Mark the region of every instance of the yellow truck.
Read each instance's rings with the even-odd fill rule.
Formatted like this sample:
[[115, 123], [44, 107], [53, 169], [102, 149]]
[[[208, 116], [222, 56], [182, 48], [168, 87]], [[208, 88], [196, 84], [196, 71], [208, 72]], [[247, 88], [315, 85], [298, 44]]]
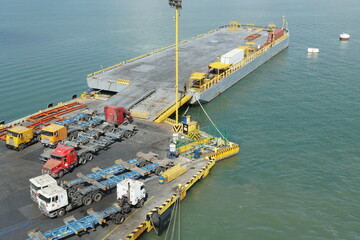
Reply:
[[[41, 131], [41, 135], [40, 136], [42, 144], [47, 147], [55, 147], [59, 141], [67, 139], [68, 135], [67, 127], [62, 125], [54, 124], [50, 124], [42, 129]], [[74, 131], [75, 132], [71, 132], [71, 137], [69, 133], [69, 139], [71, 140], [77, 137], [78, 133]]]
[[31, 128], [27, 128], [23, 126], [16, 126], [7, 130], [6, 139], [6, 147], [10, 149], [14, 149], [20, 151], [32, 144], [37, 142], [39, 140], [37, 132], [36, 132]]
[[42, 144], [46, 147], [55, 147], [59, 142], [64, 140], [68, 140], [72, 141], [74, 139], [78, 137], [79, 133], [83, 132], [89, 129], [99, 125], [104, 121], [104, 117], [98, 116], [90, 119], [82, 117], [78, 119], [77, 118], [70, 123], [64, 123], [59, 122], [51, 124], [41, 129], [41, 134], [40, 136]]

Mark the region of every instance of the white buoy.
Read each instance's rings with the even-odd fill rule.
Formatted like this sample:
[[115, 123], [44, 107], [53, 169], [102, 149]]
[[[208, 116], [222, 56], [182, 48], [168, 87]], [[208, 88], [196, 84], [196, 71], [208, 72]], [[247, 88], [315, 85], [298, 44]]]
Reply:
[[340, 40], [349, 40], [350, 39], [350, 35], [346, 33], [341, 33], [340, 36]]
[[308, 50], [308, 53], [319, 53], [319, 49], [317, 48], [308, 48], [307, 52]]

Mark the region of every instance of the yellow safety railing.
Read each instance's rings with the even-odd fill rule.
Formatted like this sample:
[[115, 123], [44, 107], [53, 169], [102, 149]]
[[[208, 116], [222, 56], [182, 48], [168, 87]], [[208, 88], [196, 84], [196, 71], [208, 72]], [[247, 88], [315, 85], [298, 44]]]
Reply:
[[130, 81], [129, 80], [119, 79], [117, 81], [118, 84], [130, 85]]
[[255, 59], [266, 52], [273, 46], [284, 40], [289, 37], [288, 33], [285, 33], [284, 36], [283, 36], [271, 43], [260, 49], [238, 63], [231, 66], [228, 70], [221, 74], [214, 77], [209, 81], [208, 81], [199, 88], [195, 89], [193, 89], [197, 92], [202, 92], [210, 88], [239, 69], [240, 68], [241, 68]]
[[176, 125], [176, 120], [169, 118], [167, 118], [163, 121], [166, 123], [170, 125]]
[[211, 138], [207, 138], [194, 142], [190, 143], [177, 148], [178, 152], [181, 153], [186, 152], [197, 146], [199, 146], [201, 144], [206, 144], [210, 142], [211, 140]]
[[222, 148], [218, 150], [213, 152], [206, 155], [205, 158], [211, 160], [219, 160], [223, 159], [232, 155], [234, 155], [239, 152], [240, 148], [240, 146], [234, 143], [230, 145], [232, 146]]

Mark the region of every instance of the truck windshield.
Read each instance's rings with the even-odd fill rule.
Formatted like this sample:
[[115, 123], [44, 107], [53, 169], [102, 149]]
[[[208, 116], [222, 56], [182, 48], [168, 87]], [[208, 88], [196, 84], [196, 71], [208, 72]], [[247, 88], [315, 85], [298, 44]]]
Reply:
[[63, 157], [63, 156], [51, 154], [51, 159], [58, 160], [60, 160], [61, 161]]
[[51, 199], [49, 198], [47, 198], [41, 194], [40, 193], [38, 197], [43, 201], [47, 203], [50, 203], [51, 201]]
[[13, 137], [19, 137], [19, 134], [15, 132], [9, 131], [7, 131], [7, 134]]
[[30, 186], [32, 190], [33, 188], [36, 192], [37, 191], [41, 189], [41, 187], [37, 187], [37, 186], [30, 182]]
[[49, 136], [53, 136], [55, 134], [52, 132], [42, 130], [41, 133], [41, 135]]

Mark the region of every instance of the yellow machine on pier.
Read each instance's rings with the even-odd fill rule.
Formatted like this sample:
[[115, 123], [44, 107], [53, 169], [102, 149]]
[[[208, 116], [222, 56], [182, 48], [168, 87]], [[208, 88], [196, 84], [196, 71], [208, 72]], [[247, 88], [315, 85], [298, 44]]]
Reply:
[[190, 88], [193, 88], [197, 90], [195, 91], [201, 91], [205, 90], [210, 87], [214, 84], [216, 83], [216, 77], [228, 70], [230, 68], [231, 64], [227, 64], [219, 62], [214, 62], [208, 65], [208, 73], [195, 72], [190, 76], [189, 83]]

